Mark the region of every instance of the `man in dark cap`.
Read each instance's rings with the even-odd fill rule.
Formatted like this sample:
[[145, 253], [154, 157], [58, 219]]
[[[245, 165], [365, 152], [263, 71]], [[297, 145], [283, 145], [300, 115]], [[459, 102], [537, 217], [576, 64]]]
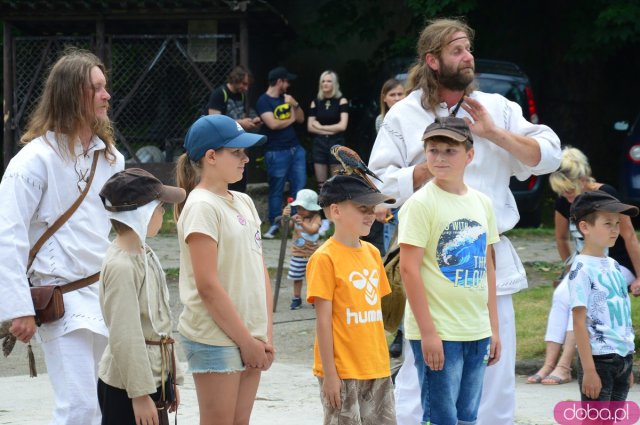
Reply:
[[295, 80], [297, 76], [283, 67], [276, 67], [268, 73], [269, 86], [266, 92], [260, 96], [255, 107], [264, 124], [263, 132], [268, 138], [265, 148], [265, 163], [267, 171], [269, 187], [268, 204], [268, 218], [271, 226], [262, 238], [273, 239], [279, 227], [275, 220], [282, 210], [282, 204], [285, 182], [289, 181], [290, 186], [289, 190], [290, 196], [295, 198], [297, 192], [306, 185], [306, 166], [305, 151], [299, 142], [293, 126], [296, 123], [303, 124], [305, 118], [304, 113], [298, 101], [292, 96], [287, 93], [291, 81]]

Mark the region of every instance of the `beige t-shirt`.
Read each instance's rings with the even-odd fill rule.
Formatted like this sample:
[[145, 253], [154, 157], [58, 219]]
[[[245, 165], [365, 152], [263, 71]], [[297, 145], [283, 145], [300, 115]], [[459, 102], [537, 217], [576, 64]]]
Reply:
[[191, 340], [205, 344], [223, 346], [233, 346], [237, 345], [218, 326], [209, 314], [197, 291], [189, 249], [186, 240], [190, 234], [199, 233], [209, 236], [218, 243], [217, 271], [220, 283], [229, 296], [236, 310], [253, 336], [267, 342], [268, 314], [267, 309], [265, 279], [259, 216], [250, 197], [242, 193], [232, 191], [233, 199], [229, 200], [203, 189], [194, 189], [189, 195], [177, 224], [180, 247], [180, 271], [179, 282], [180, 298], [184, 308], [179, 319], [178, 329], [180, 333]]

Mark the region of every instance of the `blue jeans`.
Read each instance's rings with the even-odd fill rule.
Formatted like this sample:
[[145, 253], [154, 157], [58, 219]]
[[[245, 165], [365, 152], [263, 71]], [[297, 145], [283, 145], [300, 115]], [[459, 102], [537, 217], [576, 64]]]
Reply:
[[298, 191], [306, 186], [306, 160], [304, 147], [297, 145], [289, 149], [268, 151], [265, 152], [265, 160], [267, 171], [269, 188], [268, 203], [268, 217], [271, 224], [275, 224], [275, 218], [281, 215], [283, 207], [283, 196], [285, 183], [288, 179], [290, 186], [290, 196], [295, 198]]
[[393, 237], [396, 233], [396, 231], [398, 224], [398, 216], [399, 208], [393, 208], [390, 212], [394, 217], [392, 220], [384, 224], [384, 244], [385, 252], [389, 251], [390, 244]]
[[425, 364], [420, 340], [411, 340], [410, 344], [415, 358], [415, 365], [418, 371], [418, 377], [421, 389], [421, 401], [423, 409], [423, 423], [434, 425], [470, 425], [476, 423], [482, 390], [484, 375], [489, 355], [491, 337], [489, 337], [480, 340], [464, 342], [452, 341], [442, 341], [444, 354], [444, 368], [439, 371], [433, 371]]

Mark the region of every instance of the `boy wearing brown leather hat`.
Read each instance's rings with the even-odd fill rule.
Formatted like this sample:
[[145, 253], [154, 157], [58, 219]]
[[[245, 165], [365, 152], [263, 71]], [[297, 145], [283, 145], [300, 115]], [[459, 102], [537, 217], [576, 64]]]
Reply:
[[476, 423], [486, 365], [496, 364], [500, 357], [500, 344], [496, 300], [496, 284], [492, 245], [500, 241], [492, 204], [487, 196], [467, 186], [464, 181], [465, 168], [473, 159], [474, 153], [471, 133], [464, 119], [453, 117], [438, 117], [426, 128], [423, 137], [428, 169], [434, 178], [414, 193], [400, 209], [399, 220], [400, 270], [410, 308], [405, 311], [404, 328], [416, 361], [420, 381], [424, 423]]
[[169, 300], [164, 271], [156, 255], [145, 243], [146, 237], [152, 237], [157, 234], [162, 224], [165, 203], [178, 203], [183, 201], [186, 195], [183, 189], [164, 185], [151, 174], [142, 169], [130, 168], [115, 174], [107, 181], [99, 193], [117, 236], [108, 249], [102, 265], [100, 295], [100, 301], [105, 322], [109, 329], [109, 341], [99, 366], [98, 395], [103, 425], [136, 425], [140, 423], [168, 424], [168, 412], [176, 410], [180, 401], [176, 384], [182, 383], [182, 374], [177, 370], [171, 333], [173, 328]]
[[603, 190], [580, 193], [571, 205], [570, 214], [579, 231], [584, 237], [584, 248], [575, 258], [568, 278], [574, 331], [580, 359], [578, 377], [582, 401], [625, 401], [629, 391], [634, 349], [634, 333], [632, 325], [630, 301], [625, 280], [616, 261], [607, 256], [607, 249], [613, 246], [620, 233], [620, 214], [638, 216], [638, 207], [625, 204]]

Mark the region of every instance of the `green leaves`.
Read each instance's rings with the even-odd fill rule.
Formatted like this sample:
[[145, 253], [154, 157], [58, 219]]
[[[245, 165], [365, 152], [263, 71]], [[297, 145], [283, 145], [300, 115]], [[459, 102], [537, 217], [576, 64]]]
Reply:
[[477, 0], [471, 0], [405, 0], [408, 7], [415, 13], [423, 16], [424, 18], [429, 19], [448, 16], [459, 16], [466, 15], [477, 8]]

